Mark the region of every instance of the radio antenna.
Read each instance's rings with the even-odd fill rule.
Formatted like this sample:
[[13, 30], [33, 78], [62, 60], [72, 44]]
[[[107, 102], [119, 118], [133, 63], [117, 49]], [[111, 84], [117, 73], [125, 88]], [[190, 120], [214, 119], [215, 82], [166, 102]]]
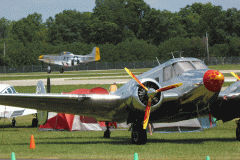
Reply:
[[157, 56], [156, 58], [158, 63], [160, 66], [160, 61], [159, 63]]

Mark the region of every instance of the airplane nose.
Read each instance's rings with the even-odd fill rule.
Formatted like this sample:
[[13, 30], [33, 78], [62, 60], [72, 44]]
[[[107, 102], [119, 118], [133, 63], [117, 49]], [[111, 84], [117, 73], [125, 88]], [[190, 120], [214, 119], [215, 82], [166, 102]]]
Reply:
[[43, 55], [39, 56], [38, 60], [39, 59], [43, 59]]
[[205, 73], [203, 77], [203, 81], [205, 86], [209, 91], [216, 92], [220, 91], [221, 88], [224, 82], [224, 77], [222, 73], [218, 71], [214, 70], [209, 70], [206, 72]]

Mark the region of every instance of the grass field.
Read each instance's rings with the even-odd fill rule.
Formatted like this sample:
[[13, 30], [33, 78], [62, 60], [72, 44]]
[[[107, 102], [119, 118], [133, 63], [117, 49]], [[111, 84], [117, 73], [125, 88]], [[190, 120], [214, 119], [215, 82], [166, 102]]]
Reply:
[[[11, 152], [15, 153], [17, 159], [23, 158], [52, 159], [129, 159], [133, 159], [134, 153], [138, 153], [139, 159], [206, 159], [206, 156], [210, 156], [211, 159], [240, 159], [240, 142], [235, 140], [235, 129], [236, 125], [234, 121], [231, 121], [223, 124], [220, 120], [217, 123], [217, 127], [209, 129], [207, 129], [203, 132], [179, 133], [155, 133], [151, 136], [148, 135], [148, 141], [146, 145], [132, 145], [130, 138], [130, 131], [125, 130], [115, 131], [111, 131], [111, 138], [107, 139], [103, 138], [103, 131], [76, 132], [60, 131], [48, 131], [50, 132], [37, 131], [37, 128], [31, 128], [31, 119], [35, 117], [31, 115], [30, 116], [20, 117], [17, 118], [17, 128], [10, 128], [10, 121], [6, 121], [4, 124], [4, 128], [1, 128], [0, 141], [0, 158], [10, 158]], [[31, 135], [34, 135], [36, 149], [29, 149], [30, 139]], [[3, 120], [0, 120], [1, 126], [3, 126]]]
[[[97, 132], [94, 131], [84, 132], [52, 131], [46, 132], [37, 131], [37, 128], [31, 128], [31, 121], [34, 116], [31, 115], [17, 118], [17, 127], [11, 129], [11, 121], [0, 119], [0, 158], [10, 159], [11, 152], [15, 153], [17, 159], [27, 158], [46, 159], [134, 159], [134, 153], [138, 153], [138, 159], [206, 159], [206, 156], [210, 156], [210, 160], [217, 159], [240, 159], [240, 142], [235, 140], [235, 135], [236, 125], [234, 120], [223, 124], [221, 120], [217, 122], [217, 127], [205, 130], [204, 132], [178, 133], [155, 133], [151, 136], [148, 135], [148, 141], [146, 145], [131, 145], [131, 135], [130, 131], [124, 130], [116, 131], [112, 131], [111, 138], [107, 139], [103, 138], [103, 131]], [[96, 87], [102, 87], [108, 89], [110, 85], [70, 85], [56, 86], [52, 85], [51, 88], [52, 93], [70, 92], [70, 91], [81, 88], [85, 88], [90, 89]], [[15, 87], [17, 92], [22, 93], [35, 93], [37, 87], [33, 86], [26, 87], [20, 86]], [[117, 71], [109, 70], [111, 71], [102, 71], [93, 76], [105, 75], [106, 72], [110, 75], [116, 75], [116, 73], [125, 75], [126, 74], [124, 70]], [[70, 74], [78, 74], [80, 73], [87, 77], [96, 71], [87, 72], [81, 71], [79, 72], [65, 72], [66, 76], [71, 77], [73, 76]], [[18, 76], [22, 74], [10, 74], [5, 77], [11, 77], [13, 75], [19, 79], [28, 75], [31, 77], [35, 77], [40, 74], [32, 73], [28, 73], [24, 76]], [[30, 139], [31, 135], [34, 135], [36, 145], [36, 149], [29, 149]], [[233, 70], [240, 69], [240, 66], [226, 66]], [[137, 70], [132, 70], [130, 71], [141, 73], [149, 69]], [[60, 73], [54, 73], [50, 76], [62, 76]], [[226, 87], [232, 83], [225, 82]], [[43, 77], [45, 78], [49, 75], [44, 73]], [[118, 84], [119, 88], [122, 84]], [[0, 77], [4, 77], [2, 74]]]

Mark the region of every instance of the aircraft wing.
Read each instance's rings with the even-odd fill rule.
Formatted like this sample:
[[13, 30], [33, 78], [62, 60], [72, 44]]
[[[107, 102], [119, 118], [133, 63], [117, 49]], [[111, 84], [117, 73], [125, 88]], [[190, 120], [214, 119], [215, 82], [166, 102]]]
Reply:
[[119, 106], [124, 103], [126, 99], [120, 97], [120, 96], [96, 94], [84, 94], [80, 95], [68, 94], [31, 94], [17, 93], [15, 94], [0, 94], [0, 101], [2, 105], [16, 106], [25, 108], [29, 108], [39, 110], [44, 110], [53, 112], [64, 113], [79, 115], [83, 115], [93, 117], [99, 120], [112, 120], [119, 109]]
[[0, 118], [11, 118], [21, 116], [32, 114], [38, 113], [36, 112], [38, 111], [31, 109], [27, 109], [23, 108], [15, 107], [6, 106], [6, 109], [5, 106], [0, 106], [1, 107], [0, 112]]
[[45, 56], [40, 56], [38, 60], [43, 62], [46, 63], [54, 64], [58, 65], [62, 65], [63, 64], [63, 60], [60, 60], [60, 58], [62, 58], [57, 55], [43, 55]]

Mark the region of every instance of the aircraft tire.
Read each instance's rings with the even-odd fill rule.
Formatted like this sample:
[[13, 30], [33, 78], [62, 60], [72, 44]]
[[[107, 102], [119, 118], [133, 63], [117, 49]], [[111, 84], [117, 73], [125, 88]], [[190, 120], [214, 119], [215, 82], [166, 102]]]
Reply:
[[60, 70], [60, 73], [63, 73], [64, 71], [64, 69], [62, 67]]
[[239, 142], [240, 140], [240, 123], [237, 124], [236, 133], [236, 138]]
[[132, 131], [131, 135], [132, 141], [133, 144], [137, 144], [141, 145], [142, 144], [146, 144], [147, 142], [147, 134], [146, 129], [143, 129], [143, 125], [141, 124], [135, 124], [137, 123], [133, 124], [135, 123], [131, 124], [133, 125], [132, 127]]
[[37, 118], [34, 118], [32, 121], [32, 127], [37, 127], [38, 126], [38, 122]]
[[104, 138], [110, 138], [110, 131], [105, 131], [104, 134]]

